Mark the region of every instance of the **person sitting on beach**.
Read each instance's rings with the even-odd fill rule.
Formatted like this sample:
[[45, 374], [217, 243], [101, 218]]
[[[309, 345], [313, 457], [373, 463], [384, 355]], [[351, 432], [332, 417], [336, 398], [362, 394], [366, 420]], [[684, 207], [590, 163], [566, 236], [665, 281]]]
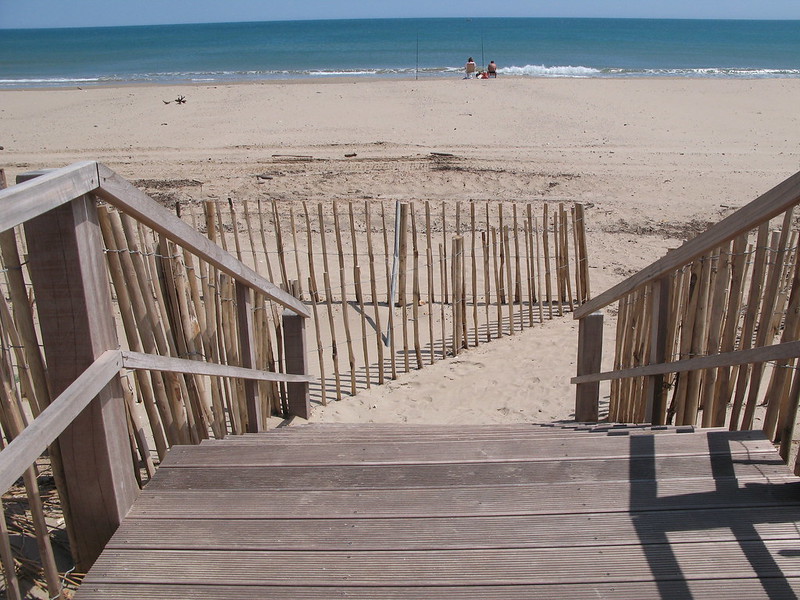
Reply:
[[497, 76], [497, 67], [496, 62], [492, 60], [489, 64], [487, 68], [488, 76], [491, 77], [496, 78]]
[[464, 78], [471, 79], [476, 72], [476, 64], [471, 56], [469, 58], [465, 66], [466, 77]]

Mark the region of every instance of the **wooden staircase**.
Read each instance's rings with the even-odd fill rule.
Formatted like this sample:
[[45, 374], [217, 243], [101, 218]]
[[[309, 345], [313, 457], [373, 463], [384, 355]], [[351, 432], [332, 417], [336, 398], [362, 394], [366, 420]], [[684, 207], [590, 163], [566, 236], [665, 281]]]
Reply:
[[667, 427], [494, 425], [488, 426], [406, 426], [361, 424], [296, 426], [192, 446], [174, 446], [87, 577], [77, 595], [78, 600], [167, 599], [423, 599], [518, 600], [536, 598], [795, 598], [800, 592], [800, 480], [792, 475], [762, 433]]

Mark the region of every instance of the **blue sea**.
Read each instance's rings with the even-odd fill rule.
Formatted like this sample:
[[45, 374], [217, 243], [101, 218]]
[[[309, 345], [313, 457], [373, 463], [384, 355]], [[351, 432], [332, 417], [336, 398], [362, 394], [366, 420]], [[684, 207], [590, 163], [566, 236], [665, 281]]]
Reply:
[[469, 55], [481, 66], [496, 60], [501, 75], [515, 77], [581, 77], [800, 78], [800, 21], [484, 18], [436, 19], [329, 20], [91, 28], [18, 30], [0, 29], [0, 88], [59, 87], [136, 83], [226, 82], [308, 78], [358, 77], [362, 78], [459, 77]]

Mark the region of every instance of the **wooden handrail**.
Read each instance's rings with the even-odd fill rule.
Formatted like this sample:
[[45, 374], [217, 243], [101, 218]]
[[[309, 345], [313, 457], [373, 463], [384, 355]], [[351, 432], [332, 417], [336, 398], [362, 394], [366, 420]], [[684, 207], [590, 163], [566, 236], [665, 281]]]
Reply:
[[127, 214], [133, 217], [232, 277], [237, 281], [264, 295], [284, 307], [306, 318], [311, 317], [308, 308], [296, 298], [259, 275], [201, 234], [192, 227], [156, 203], [151, 198], [110, 169], [102, 164], [97, 164], [99, 186], [94, 193]]
[[128, 351], [121, 351], [122, 366], [127, 369], [138, 369], [154, 371], [222, 377], [227, 377], [247, 380], [295, 383], [309, 383], [315, 381], [311, 375], [294, 374], [266, 371], [226, 365], [199, 360], [192, 360]]
[[0, 490], [6, 492], [24, 472], [73, 421], [118, 373], [122, 365], [122, 356], [119, 350], [109, 350], [104, 353], [70, 385], [0, 453]]
[[104, 353], [69, 386], [0, 453], [0, 490], [4, 491], [10, 488], [24, 472], [71, 423], [81, 412], [123, 368], [246, 379], [251, 380], [305, 383], [313, 381], [313, 377], [307, 375], [276, 373], [206, 362], [153, 355], [127, 351], [109, 350]]
[[668, 253], [663, 257], [640, 271], [577, 308], [573, 314], [573, 319], [581, 319], [623, 297], [643, 285], [659, 278], [690, 262], [712, 249], [718, 247], [722, 244], [784, 212], [789, 208], [800, 202], [800, 171], [764, 194], [713, 226], [703, 233]]
[[44, 172], [41, 176], [0, 191], [0, 232], [5, 231], [43, 214], [80, 196], [94, 191], [98, 188], [99, 180], [96, 162], [79, 162], [65, 168]]
[[581, 375], [571, 378], [571, 383], [577, 384], [656, 375], [734, 366], [746, 364], [789, 359], [800, 357], [800, 341], [789, 342], [737, 351], [698, 357], [673, 362], [657, 363], [613, 371]]
[[156, 203], [151, 198], [104, 165], [92, 161], [76, 163], [68, 167], [45, 172], [40, 176], [15, 186], [0, 191], [0, 232], [8, 230], [85, 194], [95, 194], [219, 269], [241, 283], [262, 294], [271, 300], [305, 318], [310, 317], [310, 311], [302, 302], [259, 275], [184, 222]]

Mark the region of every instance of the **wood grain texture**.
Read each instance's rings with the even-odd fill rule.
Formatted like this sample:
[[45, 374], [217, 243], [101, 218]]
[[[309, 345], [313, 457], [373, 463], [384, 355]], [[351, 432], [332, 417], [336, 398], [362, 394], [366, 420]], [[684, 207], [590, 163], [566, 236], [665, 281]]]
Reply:
[[[113, 315], [113, 307], [95, 198], [86, 194], [25, 223], [29, 271], [36, 299], [42, 340], [46, 356], [49, 387], [53, 395], [61, 394], [104, 353], [119, 347]], [[118, 378], [113, 378], [60, 435], [58, 442], [61, 450], [76, 540], [72, 549], [80, 568], [89, 568], [130, 507], [139, 489], [133, 475], [123, 395]]]
[[0, 453], [0, 489], [8, 490], [23, 473], [47, 448], [82, 411], [122, 368], [119, 351], [109, 350], [99, 358], [65, 390]]
[[287, 581], [281, 585], [266, 587], [247, 585], [196, 584], [167, 586], [156, 584], [116, 584], [91, 580], [84, 585], [78, 597], [82, 600], [184, 600], [196, 598], [207, 600], [230, 600], [231, 596], [256, 600], [341, 600], [472, 600], [490, 598], [494, 600], [552, 600], [556, 598], [578, 600], [612, 599], [617, 600], [640, 600], [644, 598], [674, 598], [689, 597], [698, 599], [767, 598], [774, 600], [791, 600], [800, 596], [800, 578], [781, 579], [781, 590], [767, 594], [763, 586], [772, 582], [738, 578], [682, 581], [592, 583], [574, 582], [563, 584], [547, 584], [527, 585], [436, 587], [420, 584], [409, 586], [380, 586], [360, 587], [343, 584], [339, 586], [296, 586]]
[[[96, 162], [81, 162], [61, 169], [26, 174], [27, 181], [0, 191], [0, 231], [5, 231], [45, 213], [78, 197], [96, 190], [99, 182]], [[39, 175], [32, 179], [28, 178], [37, 174]]]
[[593, 381], [599, 381], [682, 372], [720, 367], [726, 367], [751, 363], [790, 359], [800, 356], [800, 341], [795, 341], [744, 350], [704, 356], [667, 363], [654, 364], [600, 373], [577, 376], [571, 379], [572, 384], [581, 384]]
[[658, 435], [641, 428], [571, 428], [522, 426], [472, 427], [314, 425], [173, 449], [79, 590], [77, 599], [186, 598], [407, 599], [652, 598], [793, 598], [800, 587], [800, 546], [795, 527], [800, 514], [800, 479], [792, 476], [761, 432], [704, 431], [678, 434], [676, 428], [657, 429]]

